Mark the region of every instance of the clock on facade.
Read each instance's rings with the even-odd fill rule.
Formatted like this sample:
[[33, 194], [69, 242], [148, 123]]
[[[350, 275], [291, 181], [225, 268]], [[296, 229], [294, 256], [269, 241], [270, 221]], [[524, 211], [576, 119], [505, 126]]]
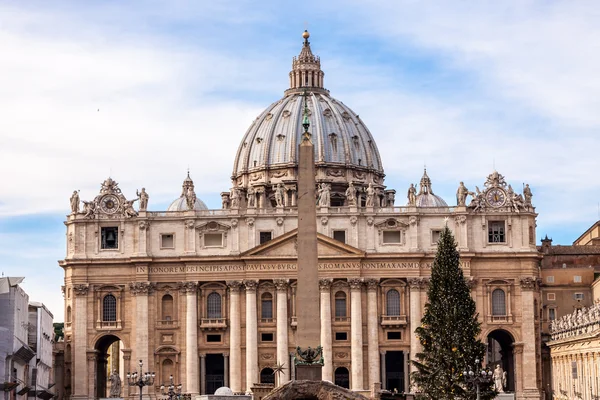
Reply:
[[108, 194], [103, 197], [100, 201], [100, 207], [102, 211], [108, 214], [112, 214], [116, 212], [119, 206], [119, 199], [114, 195]]
[[506, 198], [506, 196], [505, 191], [499, 188], [492, 188], [487, 192], [486, 199], [489, 205], [493, 207], [500, 207], [505, 204]]

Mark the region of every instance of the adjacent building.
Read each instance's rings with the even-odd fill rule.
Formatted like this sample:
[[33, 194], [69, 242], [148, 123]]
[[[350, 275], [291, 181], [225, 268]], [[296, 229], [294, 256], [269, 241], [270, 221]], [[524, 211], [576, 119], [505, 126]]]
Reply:
[[[82, 212], [75, 196], [66, 223], [66, 258], [59, 262], [65, 273], [65, 385], [74, 399], [106, 397], [108, 371], [116, 370], [124, 381], [126, 372], [135, 370], [140, 359], [145, 370], [157, 372], [156, 384], [167, 383], [170, 375], [191, 395], [212, 393], [220, 386], [229, 386], [236, 392], [251, 391], [254, 383], [282, 383], [294, 378], [293, 355], [297, 325], [296, 276], [298, 214], [297, 147], [301, 139], [304, 110], [306, 106], [315, 152], [320, 295], [321, 344], [324, 352], [323, 378], [365, 394], [379, 382], [384, 389], [410, 392], [410, 361], [421, 347], [412, 332], [421, 322], [431, 267], [440, 232], [446, 224], [453, 230], [482, 324], [482, 339], [488, 344], [487, 363], [502, 366], [508, 373], [507, 391], [514, 392], [517, 399], [540, 399], [542, 382], [540, 344], [540, 256], [535, 243], [536, 215], [528, 185], [520, 195], [500, 173], [492, 171], [473, 192], [457, 179], [457, 198], [450, 204], [435, 194], [428, 171], [423, 172], [419, 186], [402, 189], [402, 204], [396, 198], [396, 190], [385, 186], [383, 164], [375, 139], [360, 116], [326, 90], [320, 59], [313, 54], [305, 31], [301, 54], [293, 58], [288, 90], [252, 122], [234, 156], [231, 188], [222, 193], [222, 209], [211, 210], [195, 195], [195, 185], [188, 173], [177, 196], [167, 210], [150, 210], [146, 189], [138, 193], [139, 211], [111, 177], [104, 181], [97, 196], [85, 202]], [[122, 397], [138, 393], [123, 384]], [[156, 387], [144, 388], [145, 397], [155, 395]]]

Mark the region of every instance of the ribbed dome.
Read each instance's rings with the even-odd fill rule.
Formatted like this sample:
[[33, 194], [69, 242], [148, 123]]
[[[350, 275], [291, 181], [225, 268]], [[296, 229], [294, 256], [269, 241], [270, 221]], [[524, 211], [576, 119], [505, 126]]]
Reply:
[[373, 181], [377, 184], [383, 184], [384, 172], [379, 152], [372, 136], [367, 127], [357, 114], [340, 101], [333, 98], [323, 86], [324, 74], [320, 67], [320, 59], [312, 53], [308, 39], [308, 35], [304, 35], [304, 45], [298, 57], [294, 57], [290, 74], [290, 88], [286, 90], [283, 98], [267, 107], [252, 123], [241, 141], [234, 163], [232, 178], [234, 182], [234, 187], [246, 187], [253, 185], [295, 180], [295, 172], [291, 170], [297, 165], [297, 147], [301, 140], [303, 130], [302, 125], [305, 98], [307, 104], [311, 135], [315, 150], [315, 161], [320, 174], [345, 180], [359, 179], [365, 182]]
[[194, 189], [194, 185], [193, 181], [190, 176], [188, 171], [187, 177], [184, 180], [182, 186], [182, 192], [179, 198], [175, 199], [168, 207], [167, 211], [185, 211], [189, 210], [187, 202], [187, 198], [189, 195], [191, 199], [194, 199], [194, 210], [208, 210], [208, 208], [203, 201], [196, 197]]
[[448, 207], [447, 203], [440, 197], [434, 194], [431, 188], [431, 181], [425, 170], [420, 182], [420, 188], [419, 192], [416, 197], [416, 207]]

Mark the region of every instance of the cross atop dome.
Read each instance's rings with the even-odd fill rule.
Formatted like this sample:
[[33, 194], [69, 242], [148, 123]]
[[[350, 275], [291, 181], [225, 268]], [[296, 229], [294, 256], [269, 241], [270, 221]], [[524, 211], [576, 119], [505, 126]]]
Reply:
[[312, 53], [309, 40], [310, 34], [306, 29], [302, 35], [304, 42], [300, 54], [296, 57], [293, 58], [292, 66], [292, 70], [289, 74], [290, 80], [290, 89], [310, 89], [314, 91], [324, 90], [323, 80], [324, 76], [320, 63], [320, 58]]

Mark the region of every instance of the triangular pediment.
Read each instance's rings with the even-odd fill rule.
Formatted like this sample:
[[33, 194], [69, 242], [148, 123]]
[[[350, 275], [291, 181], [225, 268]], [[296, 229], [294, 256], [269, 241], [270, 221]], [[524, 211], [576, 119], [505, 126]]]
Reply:
[[[298, 231], [296, 229], [285, 234], [275, 238], [265, 243], [248, 250], [242, 254], [242, 257], [292, 257], [296, 258], [298, 254], [297, 249], [297, 237]], [[338, 241], [330, 237], [317, 233], [317, 249], [319, 257], [353, 256], [364, 256], [364, 252], [354, 247]]]

